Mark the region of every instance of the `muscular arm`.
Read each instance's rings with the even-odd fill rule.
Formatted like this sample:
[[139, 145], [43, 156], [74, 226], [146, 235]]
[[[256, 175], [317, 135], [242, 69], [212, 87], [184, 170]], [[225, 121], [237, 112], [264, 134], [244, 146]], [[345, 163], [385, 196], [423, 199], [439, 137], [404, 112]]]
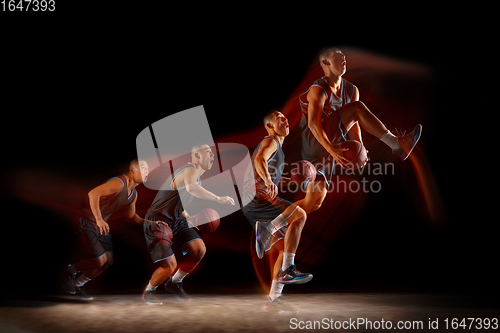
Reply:
[[267, 162], [271, 156], [271, 155], [275, 153], [277, 149], [277, 144], [275, 140], [271, 139], [267, 139], [262, 142], [260, 149], [257, 153], [255, 157], [254, 163], [255, 169], [258, 175], [262, 178], [266, 185], [266, 186], [273, 182], [272, 181], [268, 168]]
[[328, 151], [332, 146], [322, 125], [321, 118], [322, 113], [324, 105], [326, 101], [326, 96], [321, 88], [317, 87], [312, 87], [307, 96], [309, 102], [308, 109], [308, 126], [311, 132], [319, 143]]
[[[348, 133], [350, 139], [353, 140], [357, 141], [363, 144], [361, 133], [361, 129], [359, 123], [360, 122], [356, 122], [351, 128]], [[354, 102], [359, 100], [359, 91], [357, 87], [355, 87], [354, 94], [352, 99], [351, 102]]]
[[185, 185], [187, 191], [194, 196], [201, 199], [215, 201], [221, 203], [226, 203], [234, 205], [234, 200], [229, 197], [220, 197], [211, 192], [207, 190], [197, 183], [197, 179], [200, 177], [198, 170], [194, 168], [188, 168], [179, 174], [176, 178], [176, 188], [182, 187], [181, 182]]
[[271, 156], [271, 155], [275, 153], [278, 147], [277, 142], [272, 139], [268, 139], [263, 141], [258, 152], [255, 157], [254, 162], [255, 169], [257, 173], [263, 180], [266, 186], [271, 199], [275, 198], [278, 192], [278, 188], [273, 182], [270, 175], [267, 162]]
[[134, 223], [141, 225], [144, 223], [144, 219], [142, 218], [137, 214], [136, 213], [136, 207], [137, 195], [136, 197], [132, 203], [127, 206], [127, 218], [131, 219]]
[[324, 105], [326, 101], [326, 96], [323, 91], [320, 87], [312, 87], [308, 93], [307, 98], [309, 102], [308, 109], [308, 126], [311, 132], [319, 143], [331, 154], [336, 161], [342, 164], [349, 162], [341, 155], [342, 151], [347, 150], [346, 148], [337, 148], [333, 146], [328, 138], [327, 134], [324, 130], [321, 120]]
[[[137, 195], [133, 202], [126, 207], [126, 217], [136, 224], [141, 225], [148, 220], [146, 220], [139, 216], [136, 212], [136, 207]], [[166, 224], [165, 222], [161, 221], [156, 221], [154, 222], [158, 225], [162, 224]]]
[[98, 227], [101, 233], [108, 234], [109, 232], [109, 225], [103, 220], [100, 208], [99, 203], [100, 198], [112, 195], [120, 191], [123, 185], [123, 184], [120, 180], [115, 178], [93, 189], [88, 193], [89, 201], [89, 205]]

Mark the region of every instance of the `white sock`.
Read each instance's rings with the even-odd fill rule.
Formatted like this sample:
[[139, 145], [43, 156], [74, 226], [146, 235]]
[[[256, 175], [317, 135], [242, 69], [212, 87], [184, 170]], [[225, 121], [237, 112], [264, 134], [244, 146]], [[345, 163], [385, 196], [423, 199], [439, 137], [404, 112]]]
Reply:
[[288, 224], [285, 218], [281, 213], [280, 215], [270, 222], [269, 226], [268, 227], [268, 231], [272, 234], [273, 234], [277, 231]]
[[294, 260], [295, 254], [293, 253], [283, 252], [283, 261], [281, 270], [284, 271], [289, 267], [289, 266], [294, 264]]
[[158, 286], [152, 286], [150, 282], [149, 282], [145, 290], [148, 291], [152, 291], [156, 290]]
[[190, 273], [186, 273], [179, 269], [177, 271], [172, 278], [172, 282], [175, 283], [182, 282], [183, 278]]
[[280, 296], [281, 296], [282, 291], [284, 286], [284, 284], [280, 283], [276, 280], [273, 280], [271, 286], [270, 290], [269, 297], [271, 300], [272, 301]]
[[75, 284], [77, 287], [81, 287], [88, 282], [92, 280], [84, 275], [86, 274], [82, 274], [75, 280]]
[[389, 146], [392, 150], [396, 150], [400, 148], [399, 141], [398, 143], [398, 138], [388, 130], [384, 133], [380, 139], [383, 142]]

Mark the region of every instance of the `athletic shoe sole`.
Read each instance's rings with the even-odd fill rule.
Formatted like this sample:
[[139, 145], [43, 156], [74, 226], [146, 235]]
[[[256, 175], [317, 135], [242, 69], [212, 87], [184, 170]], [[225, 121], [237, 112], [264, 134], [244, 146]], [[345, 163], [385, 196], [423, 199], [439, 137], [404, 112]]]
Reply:
[[255, 239], [255, 243], [257, 255], [258, 258], [261, 259], [264, 257], [264, 251], [261, 251], [259, 243], [260, 238], [260, 234], [259, 229], [260, 222], [256, 222], [255, 227], [255, 232], [256, 234]]
[[416, 126], [418, 129], [418, 130], [414, 138], [413, 137], [414, 143], [411, 148], [408, 152], [405, 152], [405, 154], [402, 159], [403, 161], [407, 159], [417, 144], [421, 136], [422, 130], [422, 126], [423, 125], [419, 124]]
[[311, 273], [310, 275], [300, 278], [296, 278], [292, 280], [280, 280], [280, 278], [278, 278], [278, 282], [284, 284], [304, 284], [312, 280], [313, 276]]

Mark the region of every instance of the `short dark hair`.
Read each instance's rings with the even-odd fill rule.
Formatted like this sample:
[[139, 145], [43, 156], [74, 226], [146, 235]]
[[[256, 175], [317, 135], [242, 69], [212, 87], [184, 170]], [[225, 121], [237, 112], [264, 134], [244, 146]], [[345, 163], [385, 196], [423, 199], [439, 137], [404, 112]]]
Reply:
[[331, 52], [335, 50], [339, 50], [339, 51], [341, 50], [337, 47], [332, 46], [328, 46], [321, 49], [318, 54], [318, 59], [321, 64], [322, 60], [326, 58]]
[[131, 160], [129, 164], [129, 168], [134, 167], [132, 168], [137, 169], [139, 165], [139, 162], [137, 158], [136, 158], [132, 160]]
[[266, 125], [272, 121], [275, 113], [279, 112], [280, 111], [274, 110], [269, 112], [264, 116], [263, 121], [264, 126], [266, 127]]

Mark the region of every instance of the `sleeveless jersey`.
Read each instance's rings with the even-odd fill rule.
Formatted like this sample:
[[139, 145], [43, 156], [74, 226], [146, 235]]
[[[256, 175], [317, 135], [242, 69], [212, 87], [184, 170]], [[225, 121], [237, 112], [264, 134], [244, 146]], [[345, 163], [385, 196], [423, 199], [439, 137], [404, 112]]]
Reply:
[[[267, 161], [269, 173], [274, 184], [278, 186], [283, 172], [285, 159], [285, 155], [279, 142], [276, 138], [270, 136], [266, 136], [259, 144], [255, 150], [252, 157], [252, 162], [249, 166], [245, 174], [244, 183], [247, 184], [253, 182], [256, 186], [258, 188], [257, 184], [264, 186], [264, 182], [255, 170], [254, 162], [255, 158], [261, 147], [262, 143], [266, 140], [272, 139], [276, 141], [278, 146], [276, 151]], [[253, 178], [251, 171], [250, 173], [251, 167], [253, 170]]]
[[[107, 221], [108, 218], [114, 213], [133, 202], [137, 196], [137, 193], [135, 187], [128, 195], [128, 183], [127, 179], [124, 174], [119, 176], [111, 178], [107, 182], [111, 181], [113, 179], [119, 179], [122, 183], [122, 188], [118, 192], [113, 195], [106, 197], [101, 197], [99, 201], [99, 206], [102, 216], [103, 220]], [[86, 219], [95, 222], [95, 218], [90, 208], [88, 201], [84, 207], [83, 206], [84, 218]]]
[[[190, 203], [194, 200], [194, 196], [188, 192], [184, 186], [180, 188], [176, 189], [173, 187], [173, 183], [176, 177], [183, 171], [189, 168], [197, 168], [191, 163], [187, 164], [174, 171], [173, 178], [171, 175], [157, 193], [157, 194], [152, 204], [147, 213], [147, 214], [165, 221], [169, 221], [173, 222], [183, 220], [182, 213], [184, 210], [183, 205], [186, 205]], [[199, 177], [196, 182], [201, 186], [201, 180]]]
[[[284, 167], [285, 156], [279, 141], [273, 137], [268, 136], [263, 139], [257, 147], [252, 156], [252, 162], [248, 167], [253, 169], [253, 175], [247, 170], [245, 178], [245, 184], [255, 183], [255, 191], [244, 191], [245, 200], [249, 203], [242, 208], [243, 213], [254, 229], [256, 221], [269, 221], [274, 219], [285, 211], [292, 203], [278, 196], [272, 199], [268, 196], [267, 189], [264, 182], [255, 170], [254, 163], [255, 158], [262, 144], [266, 140], [275, 140], [278, 144], [276, 152], [268, 159], [267, 163], [269, 173], [274, 184], [278, 186], [281, 178]], [[281, 229], [276, 234], [278, 238], [273, 240], [273, 244], [284, 236], [286, 232], [286, 227]]]
[[302, 136], [302, 158], [315, 163], [318, 159], [330, 155], [313, 135], [308, 126], [308, 105], [307, 94], [312, 87], [320, 87], [326, 96], [326, 100], [322, 111], [321, 120], [324, 129], [330, 141], [334, 144], [339, 144], [347, 140], [347, 132], [341, 121], [342, 117], [341, 111], [338, 111], [339, 108], [351, 102], [355, 91], [355, 86], [348, 81], [342, 78], [341, 81], [340, 96], [337, 96], [330, 88], [326, 79], [323, 77], [313, 83], [309, 89], [298, 97], [302, 113], [300, 125]]

